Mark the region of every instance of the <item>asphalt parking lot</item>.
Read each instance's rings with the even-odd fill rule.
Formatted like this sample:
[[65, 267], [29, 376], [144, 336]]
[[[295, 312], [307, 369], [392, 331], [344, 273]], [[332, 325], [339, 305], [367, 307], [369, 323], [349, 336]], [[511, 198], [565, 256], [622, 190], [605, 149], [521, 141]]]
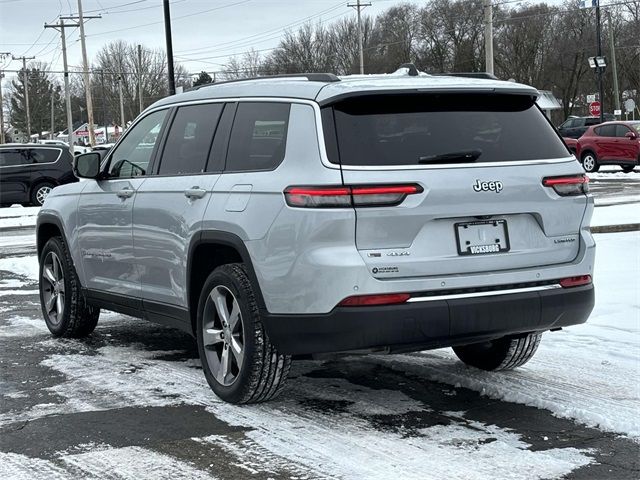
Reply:
[[[617, 349], [577, 328], [617, 328], [602, 323], [617, 311], [608, 305], [594, 316], [593, 326], [576, 327], [565, 341], [562, 333], [544, 335], [547, 345], [528, 366], [492, 379], [457, 362], [447, 350], [404, 355], [338, 358], [321, 361], [295, 361], [286, 389], [278, 400], [262, 405], [236, 406], [221, 403], [206, 385], [193, 339], [181, 332], [111, 312], [103, 312], [95, 333], [85, 340], [52, 339], [42, 320], [33, 269], [36, 265], [33, 226], [2, 227], [0, 216], [0, 477], [26, 479], [105, 478], [332, 479], [388, 478], [396, 474], [401, 479], [483, 478], [510, 478], [631, 479], [640, 477], [640, 437], [624, 427], [624, 417], [637, 426], [639, 375], [627, 377], [631, 390], [618, 389], [611, 372], [618, 357], [629, 355], [639, 374], [637, 332], [623, 332], [632, 342]], [[640, 201], [640, 173], [629, 179], [599, 179], [591, 183], [598, 198], [621, 204]], [[632, 245], [639, 232], [600, 235], [597, 240], [617, 259], [614, 245]], [[590, 425], [588, 419], [616, 411], [621, 421]], [[632, 297], [620, 312], [639, 312]], [[612, 354], [588, 364], [589, 357], [607, 351]], [[565, 348], [585, 349], [583, 358]], [[591, 404], [600, 404], [601, 411], [588, 412]], [[598, 377], [583, 372], [593, 369], [599, 365]]]

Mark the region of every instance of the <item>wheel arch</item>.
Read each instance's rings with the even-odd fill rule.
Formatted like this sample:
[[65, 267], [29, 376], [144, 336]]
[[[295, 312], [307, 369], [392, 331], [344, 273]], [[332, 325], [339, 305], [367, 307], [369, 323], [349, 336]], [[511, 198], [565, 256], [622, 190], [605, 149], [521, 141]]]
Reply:
[[37, 255], [39, 259], [43, 249], [49, 239], [55, 236], [61, 236], [66, 241], [66, 237], [62, 221], [54, 215], [50, 214], [40, 214], [38, 217], [36, 227], [36, 235]]
[[244, 263], [255, 294], [258, 305], [261, 311], [266, 311], [265, 303], [257, 279], [250, 255], [242, 239], [238, 236], [229, 232], [213, 231], [199, 231], [193, 236], [189, 246], [186, 277], [186, 288], [189, 314], [192, 330], [195, 336], [198, 303], [202, 287], [210, 273], [218, 266], [231, 263]]

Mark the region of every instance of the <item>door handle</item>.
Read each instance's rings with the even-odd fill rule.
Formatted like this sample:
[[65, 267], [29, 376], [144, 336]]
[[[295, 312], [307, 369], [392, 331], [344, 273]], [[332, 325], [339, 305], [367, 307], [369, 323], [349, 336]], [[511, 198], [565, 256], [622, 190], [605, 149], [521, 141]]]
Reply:
[[124, 188], [116, 193], [116, 194], [119, 198], [124, 199], [132, 197], [135, 192], [133, 189], [128, 188]]
[[201, 188], [197, 186], [194, 186], [184, 191], [184, 194], [187, 198], [192, 199], [198, 199], [204, 197], [206, 193], [206, 190]]

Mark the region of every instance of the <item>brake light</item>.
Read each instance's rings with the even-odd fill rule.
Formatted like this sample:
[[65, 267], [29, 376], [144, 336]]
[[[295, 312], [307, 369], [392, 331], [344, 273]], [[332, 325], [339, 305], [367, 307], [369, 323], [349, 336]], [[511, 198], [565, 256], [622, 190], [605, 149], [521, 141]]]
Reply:
[[328, 186], [314, 187], [296, 186], [288, 187], [284, 192], [286, 202], [289, 206], [307, 208], [328, 208], [388, 206], [400, 205], [408, 195], [424, 192], [423, 188], [415, 183], [406, 185], [378, 185], [356, 186]]
[[588, 185], [589, 181], [589, 177], [584, 174], [579, 175], [550, 177], [545, 177], [542, 182], [544, 186], [553, 188], [556, 193], [561, 196], [571, 196], [585, 194], [589, 191]]
[[405, 293], [398, 293], [394, 294], [363, 295], [361, 295], [348, 297], [341, 301], [338, 306], [347, 307], [364, 306], [385, 305], [389, 305], [405, 303], [411, 296]]
[[565, 278], [559, 281], [560, 285], [564, 288], [569, 288], [581, 286], [588, 285], [592, 283], [592, 279], [591, 275], [581, 275], [583, 276], [578, 276]]

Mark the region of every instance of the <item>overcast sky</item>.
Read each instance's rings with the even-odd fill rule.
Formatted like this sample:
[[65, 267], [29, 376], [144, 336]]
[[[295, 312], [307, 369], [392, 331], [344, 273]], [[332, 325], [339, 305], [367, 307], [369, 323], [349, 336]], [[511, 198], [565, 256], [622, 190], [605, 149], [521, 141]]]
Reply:
[[[286, 29], [294, 29], [307, 21], [329, 23], [334, 20], [355, 14], [355, 10], [346, 6], [346, 0], [173, 0], [171, 5], [174, 57], [191, 72], [222, 70], [229, 57], [253, 48], [266, 53], [276, 45]], [[44, 22], [56, 22], [59, 15], [77, 14], [77, 0], [0, 0], [0, 52], [10, 52], [16, 56], [28, 55], [50, 64], [53, 70], [62, 70], [60, 35], [55, 29], [43, 29]], [[102, 15], [102, 19], [94, 19], [86, 22], [87, 47], [90, 60], [107, 42], [119, 39], [156, 48], [165, 48], [162, 0], [83, 0], [83, 9], [86, 15]], [[81, 66], [81, 50], [78, 30], [69, 28], [67, 32], [68, 57], [71, 70]], [[375, 16], [389, 7], [403, 2], [396, 0], [371, 0], [372, 5], [363, 12]], [[21, 61], [0, 61], [0, 67], [7, 69], [20, 69]], [[424, 4], [426, 0], [409, 0], [412, 4]], [[547, 3], [558, 4], [559, 0], [548, 0]], [[15, 74], [7, 72], [5, 81]]]

